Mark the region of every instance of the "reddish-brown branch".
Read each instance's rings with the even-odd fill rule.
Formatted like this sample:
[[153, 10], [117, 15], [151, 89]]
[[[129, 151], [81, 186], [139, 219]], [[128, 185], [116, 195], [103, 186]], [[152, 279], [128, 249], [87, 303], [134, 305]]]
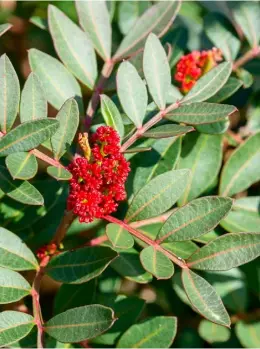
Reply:
[[152, 246], [157, 250], [161, 252], [176, 264], [182, 268], [188, 268], [184, 260], [179, 258], [172, 253], [169, 252], [162, 247], [153, 240], [152, 240], [148, 237], [132, 227], [123, 221], [119, 220], [116, 218], [109, 215], [102, 217], [109, 222], [114, 223], [120, 226], [125, 229], [129, 232], [134, 236], [144, 242], [148, 245]]
[[125, 152], [125, 150], [129, 148], [133, 143], [141, 137], [142, 137], [145, 132], [160, 121], [161, 121], [164, 116], [171, 111], [178, 108], [180, 105], [180, 103], [179, 102], [175, 102], [175, 103], [167, 107], [166, 109], [162, 110], [149, 120], [148, 122], [138, 129], [136, 131], [122, 146], [121, 148], [121, 152]]
[[40, 299], [40, 287], [42, 278], [44, 274], [45, 268], [49, 261], [50, 257], [46, 256], [41, 262], [38, 270], [37, 270], [33, 284], [31, 293], [33, 301], [33, 312], [34, 318], [37, 328], [37, 348], [44, 348], [44, 334], [43, 321], [41, 312]]
[[68, 229], [72, 223], [75, 218], [75, 216], [72, 211], [65, 211], [64, 215], [54, 236], [52, 240], [52, 242], [59, 246], [61, 242], [64, 238]]
[[234, 62], [233, 67], [233, 71], [235, 71], [239, 68], [244, 65], [249, 61], [256, 57], [260, 54], [260, 46], [258, 46], [253, 48], [247, 52], [236, 61]]
[[144, 226], [152, 224], [160, 223], [164, 223], [175, 210], [176, 209], [173, 209], [159, 216], [151, 218], [144, 220], [139, 221], [131, 223], [129, 225], [134, 228], [138, 228]]
[[108, 240], [108, 237], [105, 235], [103, 235], [92, 239], [85, 244], [84, 246], [95, 246], [100, 245], [104, 242]]
[[102, 93], [104, 89], [105, 85], [111, 74], [113, 70], [115, 63], [113, 60], [110, 60], [105, 63], [101, 72], [101, 75], [95, 87], [95, 89], [87, 108], [86, 115], [85, 125], [87, 129], [88, 130], [91, 124], [92, 118], [99, 104], [100, 100], [100, 96]]

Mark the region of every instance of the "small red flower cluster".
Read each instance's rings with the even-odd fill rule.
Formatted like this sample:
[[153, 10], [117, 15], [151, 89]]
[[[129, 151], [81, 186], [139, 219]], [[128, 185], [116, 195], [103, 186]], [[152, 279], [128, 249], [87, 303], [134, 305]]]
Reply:
[[90, 141], [90, 148], [85, 138], [85, 154], [89, 154], [89, 158], [81, 157], [76, 158], [67, 168], [72, 174], [72, 178], [70, 181], [70, 191], [67, 203], [67, 209], [72, 210], [79, 218], [79, 222], [91, 222], [95, 218], [100, 218], [117, 210], [118, 202], [126, 198], [125, 186], [124, 185], [130, 170], [129, 164], [120, 151], [120, 139], [118, 133], [111, 127], [102, 126], [97, 129], [96, 133], [91, 136]]
[[194, 85], [197, 80], [203, 75], [215, 66], [216, 66], [218, 62], [222, 60], [222, 55], [221, 50], [217, 49], [216, 47], [211, 50], [205, 51], [199, 52], [201, 51], [194, 51], [182, 57], [177, 64], [177, 67], [175, 75], [175, 80], [181, 83], [181, 91], [186, 94]]
[[39, 248], [36, 253], [36, 254], [40, 261], [41, 260], [45, 257], [47, 256], [51, 256], [55, 254], [59, 253], [57, 246], [55, 243], [51, 243], [46, 245], [45, 245]]

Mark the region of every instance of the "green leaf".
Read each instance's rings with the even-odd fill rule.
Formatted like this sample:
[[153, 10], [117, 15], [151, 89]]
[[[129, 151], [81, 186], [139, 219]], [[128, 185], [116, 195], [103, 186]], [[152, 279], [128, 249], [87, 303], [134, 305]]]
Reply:
[[124, 110], [127, 115], [135, 125], [138, 129], [142, 126], [143, 119], [144, 119], [148, 101], [148, 99], [146, 87], [143, 81], [132, 64], [128, 62], [124, 62], [120, 64], [117, 74], [117, 90], [120, 102]]
[[101, 96], [100, 94], [101, 104], [101, 109], [102, 115], [107, 125], [114, 128], [119, 134], [121, 139], [123, 138], [124, 134], [124, 126], [122, 118], [120, 113], [117, 107], [113, 101], [107, 96], [103, 94]]
[[194, 130], [194, 128], [190, 126], [185, 126], [174, 124], [167, 124], [165, 125], [161, 125], [153, 128], [147, 131], [142, 135], [145, 137], [150, 138], [154, 138], [156, 139], [173, 137], [178, 136], [185, 134]]
[[223, 87], [214, 95], [206, 101], [212, 103], [218, 103], [222, 102], [231, 96], [243, 85], [242, 81], [237, 79], [233, 77], [230, 77]]
[[210, 124], [198, 125], [196, 126], [196, 130], [200, 132], [200, 133], [211, 134], [222, 134], [226, 132], [230, 124], [228, 118], [224, 121], [222, 121]]
[[194, 133], [190, 133], [184, 138], [181, 156], [180, 160], [178, 164], [178, 168], [191, 168], [191, 175], [189, 178], [189, 182], [181, 198], [179, 199], [178, 204], [181, 206], [200, 195], [211, 185], [218, 174], [222, 161], [222, 136], [218, 135], [207, 135]]
[[152, 246], [150, 246], [144, 249], [143, 249], [140, 255], [140, 259], [143, 266], [145, 270], [149, 272], [153, 275], [159, 280], [160, 279], [168, 279], [173, 276], [174, 270], [174, 266], [173, 264], [168, 257], [167, 257], [161, 252], [157, 250]]
[[223, 196], [231, 196], [242, 191], [246, 189], [256, 182], [260, 179], [260, 132], [259, 132], [254, 135], [250, 137], [234, 151], [225, 164], [221, 176], [219, 193]]
[[219, 237], [196, 251], [187, 261], [189, 267], [202, 270], [228, 270], [249, 262], [256, 258], [260, 255], [260, 233], [231, 233]]
[[152, 275], [144, 270], [140, 262], [139, 255], [139, 253], [133, 248], [129, 249], [126, 249], [128, 250], [119, 252], [119, 257], [113, 261], [111, 265], [114, 270], [123, 277], [130, 280], [141, 284], [145, 284], [149, 283], [152, 279]]
[[141, 189], [133, 199], [129, 208], [126, 215], [126, 219], [128, 222], [141, 220], [152, 217], [157, 216], [162, 213], [166, 211], [173, 206], [183, 192], [186, 186], [189, 179], [190, 174], [189, 170], [183, 169], [185, 170], [181, 170], [169, 171], [164, 173], [158, 176], [153, 179]]
[[71, 179], [72, 178], [72, 174], [67, 170], [66, 169], [61, 167], [60, 167], [51, 166], [47, 167], [47, 173], [52, 177], [58, 180], [66, 181]]
[[114, 248], [125, 249], [132, 248], [134, 244], [134, 240], [131, 234], [120, 226], [116, 224], [111, 223], [106, 226], [106, 233]]
[[12, 27], [12, 25], [8, 23], [4, 23], [6, 24], [1, 24], [0, 27], [0, 37]]
[[191, 104], [181, 106], [178, 108], [165, 115], [165, 118], [172, 121], [185, 123], [191, 125], [198, 125], [209, 124], [224, 120], [238, 110], [236, 107], [228, 105], [208, 103], [204, 102], [205, 103], [189, 103]]
[[180, 258], [185, 259], [191, 256], [198, 248], [198, 247], [194, 242], [190, 241], [173, 241], [175, 242], [166, 243], [162, 243], [162, 247], [166, 250], [175, 254], [176, 255]]
[[36, 259], [32, 252], [19, 237], [8, 230], [1, 227], [0, 230], [0, 266], [19, 271], [20, 270], [32, 270], [38, 268], [38, 264]]
[[19, 106], [20, 94], [20, 87], [18, 78], [14, 68], [11, 62], [5, 54], [0, 57], [0, 87], [1, 85], [0, 94], [0, 130], [4, 133], [8, 132], [11, 128], [16, 118]]
[[134, 178], [133, 187], [135, 194], [139, 190], [152, 179], [161, 174], [174, 169], [179, 159], [180, 154], [181, 150], [181, 138], [169, 138], [167, 139], [161, 139], [154, 142], [152, 146], [152, 150], [146, 154], [140, 154], [138, 158], [135, 158], [134, 166], [132, 164], [132, 169], [137, 165], [136, 172]]
[[9, 154], [6, 158], [5, 162], [8, 169], [13, 179], [27, 180], [32, 178], [36, 175], [38, 168], [38, 164], [35, 156], [32, 154], [28, 152], [16, 152], [18, 153]]
[[45, 331], [52, 337], [63, 343], [75, 343], [95, 337], [101, 334], [112, 326], [115, 320], [113, 310], [104, 306], [95, 304], [96, 305], [89, 305], [76, 308], [70, 309], [62, 313], [55, 316], [46, 323], [44, 327]]
[[22, 123], [28, 121], [33, 121], [39, 119], [47, 118], [47, 103], [43, 89], [41, 83], [38, 78], [36, 74], [31, 73], [26, 81], [23, 89], [21, 94], [20, 115], [20, 119]]
[[86, 305], [91, 304], [95, 301], [96, 293], [96, 284], [97, 284], [95, 279], [90, 281], [82, 284], [73, 285], [75, 284], [62, 284], [57, 293], [55, 297], [54, 304], [54, 314], [60, 313], [72, 308]]
[[210, 12], [204, 19], [205, 31], [207, 35], [212, 42], [216, 47], [220, 48], [224, 56], [227, 61], [233, 61], [236, 57], [239, 51], [240, 47], [240, 40], [236, 37], [235, 31], [226, 17], [219, 13], [214, 13]]
[[240, 268], [235, 268], [225, 271], [218, 271], [211, 272], [207, 271], [206, 276], [207, 281], [210, 282], [218, 294], [222, 299], [225, 306], [230, 310], [236, 313], [242, 313], [246, 311], [248, 303], [247, 281], [244, 274]]
[[59, 126], [59, 121], [55, 119], [47, 118], [49, 119], [44, 119], [26, 122], [18, 126], [12, 130], [10, 132], [0, 139], [0, 156], [6, 156], [13, 153], [26, 151], [35, 148], [51, 137], [57, 130]]
[[14, 302], [19, 300], [30, 294], [31, 290], [31, 287], [24, 277], [15, 271], [10, 270], [0, 267], [0, 304], [5, 304]]
[[151, 2], [149, 1], [124, 1], [119, 3], [118, 10], [118, 25], [121, 32], [124, 35], [128, 34], [129, 32], [133, 27], [140, 16], [151, 6]]
[[64, 103], [57, 115], [55, 119], [59, 121], [59, 127], [57, 131], [51, 138], [51, 143], [54, 155], [57, 160], [66, 152], [71, 144], [75, 136], [79, 123], [79, 111], [78, 106], [75, 100], [71, 98]]
[[174, 241], [180, 241], [191, 240], [209, 232], [217, 226], [221, 219], [225, 217], [232, 207], [232, 199], [212, 196], [197, 199], [187, 204], [187, 205], [176, 210], [173, 213], [164, 224], [159, 232], [157, 239], [158, 243]]
[[153, 6], [144, 13], [138, 20], [134, 26], [127, 35], [121, 43], [113, 58], [116, 60], [120, 60], [129, 56], [143, 48], [146, 39], [151, 32], [160, 37], [166, 32], [174, 20], [180, 8], [180, 1], [176, 1], [166, 2], [162, 2], [157, 4]]
[[169, 348], [174, 340], [177, 330], [177, 318], [168, 316], [158, 316], [145, 320], [144, 322], [131, 326], [122, 336], [117, 344], [117, 348]]
[[241, 83], [242, 83], [244, 88], [248, 88], [251, 87], [254, 82], [254, 77], [250, 72], [245, 69], [241, 68], [240, 67], [237, 71], [236, 69], [236, 73], [239, 78], [240, 80], [241, 78]]
[[44, 200], [40, 192], [32, 185], [26, 181], [22, 182], [18, 180], [13, 180], [8, 171], [4, 166], [0, 166], [0, 187], [3, 192], [9, 197], [17, 201], [27, 205], [44, 205]]
[[243, 347], [248, 348], [259, 348], [260, 346], [260, 339], [259, 335], [260, 331], [260, 322], [254, 322], [250, 323], [243, 321], [239, 321], [235, 326], [235, 332], [239, 340], [243, 346]]
[[94, 49], [91, 42], [85, 33], [61, 11], [56, 7], [52, 5], [49, 5], [48, 10], [48, 24], [55, 48], [61, 60], [74, 75], [83, 83], [91, 89], [95, 88], [94, 87], [97, 76], [97, 64]]
[[203, 339], [209, 343], [220, 343], [228, 341], [230, 337], [230, 330], [227, 328], [216, 324], [206, 320], [202, 320], [199, 325], [199, 326], [198, 330], [200, 335]]
[[214, 289], [206, 280], [187, 268], [188, 269], [182, 269], [182, 280], [185, 291], [192, 305], [193, 309], [207, 319], [215, 323], [223, 326], [230, 327], [231, 322], [228, 314], [220, 298]]
[[134, 324], [144, 309], [145, 305], [145, 300], [135, 297], [127, 297], [123, 295], [118, 295], [115, 299], [115, 294], [103, 294], [98, 298], [98, 302], [106, 306], [110, 307], [114, 310], [117, 320], [111, 329], [105, 333], [91, 341], [93, 343], [98, 344], [104, 346], [111, 346], [115, 347], [115, 344], [117, 340], [121, 335], [124, 332], [133, 324]]
[[14, 311], [4, 311], [0, 313], [0, 334], [1, 332], [0, 341], [0, 347], [6, 347], [27, 336], [32, 329], [35, 325], [34, 319], [31, 315], [20, 312]]
[[30, 16], [29, 22], [33, 24], [37, 27], [43, 30], [48, 31], [48, 23], [47, 19], [37, 16], [32, 16], [31, 18]]
[[76, 99], [80, 107], [82, 107], [81, 90], [79, 84], [70, 72], [65, 68], [63, 64], [56, 59], [47, 54], [40, 51], [36, 49], [29, 49], [29, 60], [31, 69], [38, 77], [42, 84], [47, 100], [52, 106], [58, 110], [61, 108], [65, 101], [72, 97]]
[[223, 228], [229, 232], [234, 233], [243, 231], [244, 232], [260, 232], [260, 218], [259, 213], [260, 199], [259, 195], [255, 197], [247, 197], [241, 198], [236, 200], [233, 206], [233, 209], [224, 220], [220, 223]]
[[53, 278], [54, 280], [66, 283], [80, 284], [88, 281], [96, 277], [101, 274], [112, 261], [117, 257], [117, 253], [108, 247], [98, 246], [94, 246], [92, 247], [87, 247], [81, 248], [77, 250], [72, 251], [68, 251], [58, 255], [52, 258], [48, 265], [46, 269], [47, 274]]
[[198, 80], [194, 86], [185, 97], [181, 100], [181, 104], [184, 104], [194, 102], [201, 102], [208, 99], [217, 93], [221, 88], [227, 81], [232, 71], [232, 64], [229, 62], [223, 62], [212, 69]]
[[233, 14], [236, 21], [241, 28], [247, 39], [251, 47], [257, 47], [260, 39], [260, 25], [259, 20], [260, 14], [260, 10], [258, 2], [250, 2], [243, 1], [236, 3], [233, 10]]
[[112, 38], [112, 30], [110, 22], [109, 13], [105, 1], [99, 1], [98, 3], [94, 1], [89, 1], [85, 2], [77, 1], [76, 6], [80, 24], [87, 33], [92, 41], [93, 45], [98, 53], [103, 59], [105, 61], [109, 60], [111, 56]]
[[151, 33], [149, 35], [145, 45], [143, 57], [143, 69], [146, 81], [148, 85], [149, 91], [154, 101], [161, 110], [165, 109], [168, 92], [171, 87], [171, 73], [167, 57], [164, 49], [160, 41], [155, 34]]

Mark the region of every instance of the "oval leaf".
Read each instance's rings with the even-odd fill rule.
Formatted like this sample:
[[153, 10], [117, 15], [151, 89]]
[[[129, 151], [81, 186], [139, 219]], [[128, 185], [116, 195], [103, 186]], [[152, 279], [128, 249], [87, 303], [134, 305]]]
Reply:
[[36, 259], [32, 252], [19, 237], [8, 230], [1, 227], [0, 230], [0, 266], [10, 269], [19, 271], [20, 270], [32, 270], [38, 268], [38, 264]]
[[118, 109], [114, 102], [107, 96], [103, 94], [103, 95], [100, 96], [101, 102], [101, 112], [106, 124], [107, 125], [114, 128], [119, 134], [121, 139], [124, 135], [124, 126], [122, 118]]
[[251, 46], [255, 48], [258, 44], [260, 39], [260, 25], [259, 21], [260, 13], [259, 2], [250, 2], [242, 1], [236, 3], [233, 9], [233, 14], [236, 21], [239, 25], [244, 33], [247, 39]]
[[243, 347], [248, 348], [259, 348], [260, 346], [260, 339], [259, 335], [260, 331], [260, 322], [253, 322], [249, 323], [244, 321], [239, 321], [235, 326], [235, 332], [239, 340], [243, 346]]
[[181, 206], [200, 195], [211, 185], [218, 174], [222, 160], [222, 137], [219, 135], [208, 135], [193, 133], [186, 135], [183, 141], [182, 151], [180, 160], [178, 164], [179, 168], [191, 168], [191, 175], [189, 178], [189, 182], [181, 198], [179, 199], [178, 204]]
[[214, 95], [210, 98], [206, 101], [208, 102], [213, 103], [218, 103], [222, 102], [234, 94], [243, 84], [243, 82], [233, 77], [230, 77], [223, 87]]
[[20, 87], [18, 78], [14, 68], [8, 57], [5, 54], [0, 57], [0, 87], [1, 85], [0, 92], [0, 130], [4, 133], [8, 132], [12, 127], [18, 112], [20, 96]]
[[129, 56], [143, 48], [146, 39], [148, 35], [152, 32], [160, 38], [168, 29], [172, 23], [176, 16], [180, 8], [181, 1], [176, 0], [175, 1], [163, 2], [157, 4], [153, 6], [144, 13], [138, 20], [134, 26], [128, 34], [124, 39], [116, 52], [113, 58], [117, 60], [120, 60]]
[[49, 166], [47, 169], [47, 173], [52, 177], [58, 180], [70, 180], [72, 178], [72, 174], [69, 171], [62, 167]]
[[52, 258], [48, 265], [46, 269], [47, 274], [57, 281], [65, 283], [69, 283], [78, 284], [88, 281], [96, 277], [102, 273], [111, 262], [111, 261], [117, 257], [117, 253], [108, 247], [98, 246], [91, 247], [87, 247], [72, 251], [65, 252], [56, 256]]
[[246, 189], [256, 182], [260, 179], [260, 132], [259, 132], [254, 135], [250, 137], [247, 141], [240, 145], [232, 154], [229, 158], [224, 167], [222, 172], [220, 184], [220, 195], [225, 196], [231, 196], [242, 191]]
[[38, 168], [38, 164], [35, 156], [32, 154], [28, 152], [16, 152], [18, 153], [14, 153], [7, 156], [5, 161], [8, 169], [13, 179], [27, 180], [32, 178], [36, 175]]
[[232, 71], [232, 64], [229, 62], [223, 62], [212, 69], [198, 80], [194, 86], [185, 97], [181, 100], [181, 104], [184, 104], [194, 102], [201, 102], [208, 99], [217, 93], [221, 88], [227, 81]]
[[196, 311], [204, 317], [209, 320], [215, 323], [223, 326], [230, 327], [231, 322], [228, 314], [223, 304], [221, 299], [216, 292], [212, 286], [203, 278], [198, 275], [192, 271], [188, 269], [182, 269], [182, 282], [186, 293], [195, 311]]
[[0, 304], [5, 304], [14, 302], [19, 300], [30, 294], [31, 290], [31, 286], [30, 285], [18, 272], [10, 270], [0, 267]]
[[168, 279], [173, 276], [174, 270], [174, 266], [172, 262], [161, 252], [157, 250], [152, 246], [150, 246], [144, 249], [143, 249], [140, 255], [140, 259], [144, 269], [153, 275], [158, 279]]
[[119, 256], [113, 261], [111, 265], [114, 270], [124, 278], [128, 279], [137, 283], [144, 284], [151, 282], [152, 278], [151, 274], [145, 271], [140, 262], [139, 253], [138, 251], [137, 251], [133, 248], [120, 252], [119, 250]]
[[33, 121], [39, 119], [47, 118], [47, 101], [41, 84], [36, 74], [31, 73], [25, 83], [21, 96], [20, 115], [20, 119], [22, 123], [28, 121]]
[[50, 336], [54, 338], [63, 343], [75, 343], [95, 337], [99, 335], [111, 327], [115, 321], [114, 314], [113, 310], [107, 307], [100, 305], [94, 304], [71, 309], [57, 315], [51, 319], [45, 324], [44, 329]]
[[177, 109], [165, 115], [166, 119], [176, 122], [182, 122], [187, 124], [194, 125], [209, 124], [224, 120], [229, 116], [230, 116], [237, 111], [236, 107], [228, 105], [208, 103], [204, 102], [205, 103], [193, 103], [186, 105], [181, 106]]
[[44, 119], [26, 122], [18, 126], [11, 131], [0, 139], [0, 156], [6, 156], [13, 153], [18, 152], [30, 150], [35, 148], [51, 137], [57, 130], [59, 126], [59, 121], [55, 119], [47, 118], [49, 119]]
[[29, 49], [29, 60], [31, 69], [38, 77], [42, 84], [47, 100], [52, 106], [58, 110], [61, 108], [65, 101], [72, 97], [76, 99], [78, 103], [80, 108], [82, 108], [81, 91], [80, 86], [76, 80], [70, 72], [56, 59], [47, 54], [40, 51], [36, 49]]
[[62, 107], [58, 113], [55, 119], [59, 121], [59, 127], [57, 131], [51, 138], [51, 143], [54, 155], [57, 160], [63, 155], [71, 144], [75, 136], [79, 123], [79, 113], [78, 106], [75, 100], [71, 98], [71, 99], [67, 100]]
[[102, 0], [98, 2], [92, 1], [76, 1], [76, 6], [80, 24], [82, 27], [88, 34], [96, 50], [105, 62], [111, 57], [112, 37], [112, 30], [110, 22], [110, 18], [108, 10], [106, 4], [106, 2]]
[[209, 134], [222, 134], [226, 132], [229, 127], [230, 123], [228, 119], [228, 118], [224, 121], [222, 121], [210, 124], [198, 125], [196, 126], [196, 130], [202, 133]]
[[194, 200], [185, 206], [174, 211], [173, 213], [164, 224], [158, 234], [158, 243], [174, 241], [180, 241], [191, 240], [210, 231], [216, 227], [221, 220], [225, 217], [232, 207], [232, 199], [228, 198], [223, 198], [215, 196], [210, 197], [205, 197]]
[[148, 100], [147, 92], [146, 87], [143, 81], [140, 77], [134, 66], [128, 62], [123, 62], [120, 66], [117, 73], [117, 90], [120, 102], [125, 112], [135, 125], [138, 129], [142, 126], [142, 122], [145, 116]]
[[29, 205], [44, 205], [44, 200], [42, 196], [38, 190], [32, 185], [26, 181], [22, 182], [17, 180], [14, 181], [5, 167], [0, 166], [0, 189], [9, 197], [19, 202]]
[[210, 242], [206, 245], [196, 251], [187, 261], [188, 266], [195, 269], [206, 270], [221, 270], [225, 271], [244, 264], [256, 258], [260, 255], [260, 233], [235, 233], [224, 235]]
[[148, 85], [149, 91], [154, 101], [161, 110], [165, 109], [167, 97], [171, 86], [171, 73], [167, 57], [164, 49], [157, 36], [151, 33], [148, 38], [145, 45], [143, 59], [143, 69], [146, 81]]
[[125, 249], [132, 248], [134, 244], [134, 240], [131, 234], [120, 226], [116, 224], [111, 223], [106, 226], [106, 233], [113, 246], [113, 247], [118, 248]]
[[158, 316], [145, 320], [144, 322], [131, 326], [122, 336], [117, 344], [117, 348], [169, 348], [171, 345], [176, 335], [177, 329], [177, 318], [168, 316]]
[[209, 343], [220, 343], [225, 342], [229, 339], [231, 334], [229, 329], [206, 320], [202, 320], [199, 325], [199, 326], [198, 330], [200, 335], [203, 339]]
[[194, 128], [190, 126], [185, 126], [173, 124], [168, 124], [166, 125], [161, 125], [151, 129], [147, 131], [142, 135], [145, 137], [150, 138], [154, 138], [156, 139], [173, 137], [178, 136], [185, 134], [194, 130]]
[[92, 44], [85, 33], [61, 11], [56, 7], [52, 5], [49, 5], [48, 10], [48, 24], [55, 48], [60, 58], [70, 71], [82, 82], [91, 89], [93, 89], [97, 75], [97, 66], [95, 54]]
[[1, 332], [0, 340], [0, 347], [7, 347], [12, 344], [20, 340], [29, 334], [32, 329], [35, 325], [34, 319], [31, 315], [20, 312], [14, 311], [4, 311], [0, 313], [0, 334]]
[[152, 217], [157, 216], [162, 213], [166, 211], [173, 206], [183, 192], [187, 184], [190, 175], [190, 171], [184, 169], [182, 170], [168, 171], [158, 176], [152, 180], [140, 190], [137, 194], [133, 199], [129, 208], [127, 212], [126, 219], [128, 222], [141, 220]]

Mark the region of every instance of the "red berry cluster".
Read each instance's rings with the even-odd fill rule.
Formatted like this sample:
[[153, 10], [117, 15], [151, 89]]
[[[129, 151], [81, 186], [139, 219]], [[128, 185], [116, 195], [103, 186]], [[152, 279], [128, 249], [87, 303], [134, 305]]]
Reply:
[[57, 245], [55, 243], [51, 243], [46, 245], [45, 245], [39, 248], [36, 253], [36, 254], [40, 261], [41, 260], [45, 257], [47, 256], [51, 256], [55, 254], [59, 253]]
[[222, 54], [220, 50], [216, 48], [211, 49], [213, 50], [204, 51], [200, 52], [201, 51], [194, 51], [182, 57], [177, 64], [177, 67], [175, 75], [175, 80], [181, 83], [181, 91], [186, 94], [194, 85], [197, 80], [203, 75], [215, 66], [216, 66], [218, 62], [222, 60]]
[[81, 157], [76, 158], [67, 168], [72, 174], [72, 178], [70, 181], [70, 191], [67, 203], [67, 209], [72, 210], [79, 218], [79, 222], [91, 222], [95, 218], [100, 218], [117, 210], [118, 202], [126, 198], [125, 186], [124, 185], [130, 170], [129, 164], [120, 151], [120, 139], [118, 134], [112, 127], [100, 126], [97, 130], [91, 137], [89, 151], [85, 149], [85, 154], [89, 154], [89, 158]]

